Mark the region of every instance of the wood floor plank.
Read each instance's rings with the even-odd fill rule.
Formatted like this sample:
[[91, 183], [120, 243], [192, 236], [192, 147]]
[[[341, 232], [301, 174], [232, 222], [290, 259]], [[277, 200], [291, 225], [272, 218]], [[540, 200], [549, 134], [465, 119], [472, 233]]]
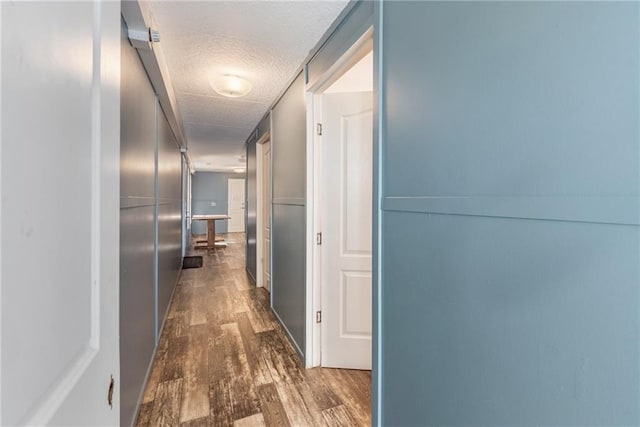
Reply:
[[268, 331], [258, 334], [262, 342], [261, 349], [265, 360], [270, 370], [270, 374], [275, 381], [293, 383], [303, 381], [304, 377], [301, 372], [302, 367], [299, 361], [291, 350], [284, 343], [281, 336], [275, 331]]
[[[150, 427], [151, 417], [153, 409], [153, 399], [149, 402], [143, 403], [140, 408], [136, 422], [136, 425], [142, 427]], [[156, 388], [154, 386], [153, 391], [155, 392]]]
[[260, 404], [265, 422], [266, 426], [283, 427], [289, 427], [291, 424], [283, 406], [278, 396], [278, 392], [274, 384], [265, 384], [257, 388], [257, 392], [260, 400]]
[[236, 289], [240, 291], [248, 290], [253, 288], [253, 286], [248, 279], [244, 268], [235, 268], [232, 272], [235, 285]]
[[150, 423], [151, 426], [175, 426], [179, 424], [180, 403], [182, 386], [182, 379], [180, 379], [162, 382], [158, 384], [153, 406]]
[[237, 291], [231, 291], [229, 292], [231, 296], [233, 302], [232, 303], [234, 307], [234, 312], [235, 314], [243, 312], [247, 312], [250, 310], [249, 307], [246, 296], [245, 297], [244, 292], [235, 290]]
[[315, 424], [313, 415], [295, 385], [287, 382], [277, 382], [275, 385], [280, 401], [290, 421], [291, 425], [296, 426], [314, 426]]
[[207, 312], [205, 304], [206, 300], [207, 291], [205, 287], [194, 287], [192, 290], [192, 298], [190, 310], [190, 326], [203, 325], [207, 323]]
[[312, 392], [313, 397], [318, 408], [321, 411], [341, 405], [343, 402], [328, 383], [324, 377], [322, 368], [307, 369], [305, 373], [306, 380]]
[[370, 407], [370, 394], [365, 393], [353, 384], [358, 380], [358, 371], [338, 369], [324, 369], [325, 377], [327, 381], [349, 410], [359, 425], [370, 424], [371, 420]]
[[240, 293], [245, 297], [246, 304], [248, 309], [247, 313], [253, 329], [255, 333], [265, 332], [274, 329], [274, 324], [267, 314], [267, 312], [255, 295], [255, 290], [249, 290]]
[[174, 300], [174, 306], [172, 307], [176, 311], [188, 311], [190, 308], [190, 300], [189, 295], [192, 288], [192, 282], [190, 281], [180, 284], [176, 285], [173, 298]]
[[209, 304], [207, 308], [207, 318], [209, 324], [219, 326], [223, 324], [234, 322], [235, 309], [234, 304], [234, 300], [231, 295], [231, 290], [227, 287], [219, 287], [215, 288], [212, 288], [207, 298]]
[[238, 313], [236, 317], [237, 322], [245, 352], [255, 386], [272, 383], [273, 379], [270, 373], [270, 369], [265, 360], [262, 352], [260, 348], [260, 341], [255, 334], [248, 318], [247, 313]]
[[254, 415], [241, 419], [234, 421], [233, 427], [262, 427], [266, 425], [262, 412]]
[[183, 371], [183, 388], [180, 415], [180, 421], [183, 422], [209, 416], [210, 411], [209, 402], [208, 350], [206, 337], [208, 332], [205, 324], [191, 327], [192, 331], [189, 335]]
[[208, 417], [204, 417], [193, 420], [191, 420], [184, 422], [182, 422], [178, 425], [181, 427], [209, 427], [211, 424], [210, 417], [206, 416]]
[[167, 349], [163, 372], [161, 377], [161, 381], [165, 381], [177, 379], [181, 379], [183, 376], [183, 366], [185, 361], [188, 338], [187, 336], [181, 336], [179, 337], [175, 337], [170, 341]]
[[161, 380], [164, 371], [166, 354], [164, 353], [157, 353], [155, 358], [149, 378], [147, 382], [147, 386], [143, 398], [143, 403], [148, 403], [154, 401], [156, 389]]
[[234, 420], [243, 418], [260, 412], [259, 404], [246, 355], [244, 349], [242, 338], [237, 323], [222, 325], [222, 328], [229, 340], [226, 342], [229, 348], [225, 359], [227, 370], [226, 374], [228, 377], [233, 390], [232, 399], [232, 407]]
[[331, 408], [322, 411], [322, 415], [324, 419], [325, 425], [333, 427], [355, 426], [359, 425], [358, 422], [352, 416], [348, 409], [343, 405]]
[[233, 424], [232, 394], [230, 384], [226, 377], [223, 377], [210, 382], [209, 394], [210, 406], [210, 415], [211, 425], [216, 426], [229, 426]]

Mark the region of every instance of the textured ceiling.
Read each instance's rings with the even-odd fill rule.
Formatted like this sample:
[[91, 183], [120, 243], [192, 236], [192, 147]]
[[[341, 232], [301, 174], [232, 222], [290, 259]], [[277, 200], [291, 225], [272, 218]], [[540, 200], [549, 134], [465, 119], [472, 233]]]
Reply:
[[[161, 44], [172, 81], [184, 127], [190, 156], [197, 170], [223, 170], [244, 165], [238, 159], [244, 153], [243, 146], [246, 139], [312, 48], [347, 4], [347, 1], [230, 1], [152, 1], [151, 6], [154, 24], [161, 33]], [[253, 91], [243, 98], [226, 98], [219, 95], [210, 87], [209, 79], [223, 74], [234, 74], [248, 79], [253, 85]]]

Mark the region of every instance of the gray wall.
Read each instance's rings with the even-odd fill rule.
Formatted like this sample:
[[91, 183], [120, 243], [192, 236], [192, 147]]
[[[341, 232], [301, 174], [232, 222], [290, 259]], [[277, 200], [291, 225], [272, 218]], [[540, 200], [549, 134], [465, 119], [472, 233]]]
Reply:
[[381, 137], [383, 202], [381, 243], [382, 363], [382, 425], [635, 425], [639, 424], [639, 242], [638, 227], [639, 7], [638, 3], [522, 2], [388, 2], [383, 5]]
[[[193, 215], [214, 214], [228, 214], [228, 178], [244, 179], [245, 175], [234, 173], [208, 172], [197, 172], [193, 175], [192, 182], [192, 205]], [[201, 235], [207, 233], [207, 228], [206, 221], [192, 221], [192, 235]], [[228, 226], [227, 221], [216, 221], [216, 233], [226, 233]], [[216, 206], [211, 206], [212, 201], [216, 203]]]
[[121, 72], [120, 239], [120, 343], [121, 377], [120, 392], [121, 425], [132, 425], [138, 402], [145, 385], [146, 375], [152, 361], [158, 329], [162, 324], [181, 266], [181, 164], [179, 149], [156, 99], [153, 89], [136, 51], [130, 45], [126, 37], [126, 27], [124, 23], [121, 44], [122, 65]]
[[169, 305], [170, 300], [182, 266], [182, 156], [178, 147], [177, 141], [161, 108], [158, 105], [157, 114], [158, 135], [157, 160], [157, 273], [157, 296], [158, 300], [157, 309], [157, 326], [158, 336]]
[[122, 41], [121, 98], [121, 136], [120, 215], [120, 316], [121, 385], [121, 425], [130, 425], [135, 414], [136, 406], [155, 347], [155, 304], [154, 297], [155, 251], [155, 95], [137, 54], [123, 33]]
[[246, 269], [255, 284], [257, 275], [257, 217], [258, 213], [257, 198], [257, 183], [256, 142], [261, 139], [264, 135], [270, 131], [271, 116], [268, 112], [258, 125], [246, 142], [247, 154], [246, 185], [246, 222], [247, 226], [246, 237]]
[[272, 110], [271, 149], [272, 157], [272, 277], [272, 307], [285, 326], [300, 354], [304, 355], [305, 341], [305, 259], [306, 247], [305, 226], [306, 148], [306, 110], [304, 94], [304, 73], [300, 73], [283, 96]]

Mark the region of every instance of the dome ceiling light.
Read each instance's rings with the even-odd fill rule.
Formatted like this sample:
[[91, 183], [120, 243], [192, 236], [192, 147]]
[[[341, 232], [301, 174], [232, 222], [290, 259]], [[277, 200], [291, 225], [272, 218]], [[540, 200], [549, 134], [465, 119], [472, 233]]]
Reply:
[[225, 74], [224, 75], [210, 79], [210, 86], [219, 94], [226, 97], [237, 98], [245, 96], [252, 90], [252, 83], [246, 79], [235, 75]]

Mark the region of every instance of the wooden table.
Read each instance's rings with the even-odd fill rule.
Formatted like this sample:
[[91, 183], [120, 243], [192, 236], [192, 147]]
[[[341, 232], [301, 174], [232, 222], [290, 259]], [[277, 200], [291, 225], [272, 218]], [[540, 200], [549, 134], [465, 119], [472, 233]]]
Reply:
[[215, 222], [219, 220], [223, 220], [230, 219], [229, 215], [220, 214], [216, 215], [193, 215], [192, 220], [207, 220], [207, 240], [197, 240], [196, 243], [206, 243], [206, 245], [196, 245], [194, 249], [214, 249], [217, 247], [226, 247], [226, 243], [223, 238], [216, 239], [215, 232]]

